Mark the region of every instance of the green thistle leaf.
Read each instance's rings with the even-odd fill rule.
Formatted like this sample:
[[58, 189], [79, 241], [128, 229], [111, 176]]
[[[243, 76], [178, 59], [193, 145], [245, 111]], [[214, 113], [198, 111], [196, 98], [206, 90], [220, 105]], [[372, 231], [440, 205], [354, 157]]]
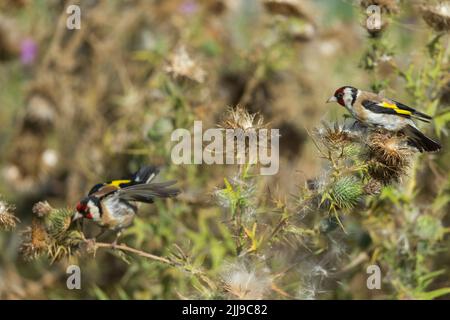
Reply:
[[414, 233], [420, 238], [424, 240], [428, 240], [435, 241], [441, 239], [444, 233], [444, 229], [440, 220], [432, 216], [428, 215], [421, 215], [417, 220], [415, 227]]

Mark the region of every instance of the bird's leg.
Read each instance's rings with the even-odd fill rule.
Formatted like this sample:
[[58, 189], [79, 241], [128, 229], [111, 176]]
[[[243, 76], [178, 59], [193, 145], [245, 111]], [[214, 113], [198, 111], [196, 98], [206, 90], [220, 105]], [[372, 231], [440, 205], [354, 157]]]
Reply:
[[118, 243], [117, 243], [120, 236], [121, 236], [122, 232], [123, 231], [118, 231], [116, 235], [116, 237], [113, 243], [112, 244], [112, 249], [115, 250]]

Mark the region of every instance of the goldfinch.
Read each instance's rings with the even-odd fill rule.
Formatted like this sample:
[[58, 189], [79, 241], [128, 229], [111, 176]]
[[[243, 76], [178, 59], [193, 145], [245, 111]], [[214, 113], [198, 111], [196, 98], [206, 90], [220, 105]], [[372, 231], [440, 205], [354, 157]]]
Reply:
[[146, 203], [153, 203], [155, 198], [164, 198], [173, 197], [179, 194], [179, 189], [169, 187], [176, 183], [176, 181], [170, 181], [158, 183], [150, 183], [160, 171], [154, 166], [146, 166], [138, 170], [130, 179], [118, 180], [114, 180], [109, 182], [96, 184], [82, 200], [76, 205], [76, 212], [72, 219], [72, 221], [82, 218], [88, 219], [93, 221], [104, 230], [112, 230], [118, 233], [114, 245], [121, 234], [121, 230], [130, 226], [137, 212], [139, 202]]
[[336, 90], [334, 94], [327, 102], [336, 102], [347, 109], [354, 118], [363, 124], [369, 127], [374, 127], [383, 128], [389, 131], [402, 132], [408, 137], [408, 143], [422, 152], [432, 152], [441, 150], [441, 145], [437, 142], [429, 138], [420, 132], [413, 120], [418, 120], [429, 123], [432, 118], [430, 116], [420, 112], [402, 103], [384, 97], [379, 94], [360, 90], [350, 86], [345, 86]]

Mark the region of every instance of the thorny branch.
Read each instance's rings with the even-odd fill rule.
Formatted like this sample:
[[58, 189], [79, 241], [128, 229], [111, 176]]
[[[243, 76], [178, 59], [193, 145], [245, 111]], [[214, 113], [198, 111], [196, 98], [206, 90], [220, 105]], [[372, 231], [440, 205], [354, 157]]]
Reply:
[[[100, 242], [94, 242], [94, 253], [98, 249], [102, 248], [105, 249], [120, 250], [124, 252], [129, 252], [151, 260], [165, 264], [171, 267], [179, 268], [197, 277], [204, 282], [213, 289], [216, 289], [216, 284], [202, 271], [196, 268], [194, 268], [188, 265], [176, 260], [164, 257], [159, 256], [137, 249], [128, 246], [124, 244], [116, 244]], [[92, 245], [92, 240], [87, 240], [84, 242], [88, 245]]]

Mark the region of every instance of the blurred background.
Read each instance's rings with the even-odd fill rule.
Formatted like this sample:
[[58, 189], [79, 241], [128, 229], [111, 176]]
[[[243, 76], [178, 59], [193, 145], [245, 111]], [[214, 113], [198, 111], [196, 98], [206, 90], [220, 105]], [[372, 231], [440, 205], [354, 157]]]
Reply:
[[[227, 212], [214, 197], [214, 192], [224, 186], [224, 178], [236, 174], [234, 166], [172, 165], [170, 135], [175, 128], [192, 128], [194, 120], [202, 120], [204, 128], [217, 127], [229, 107], [244, 106], [252, 113], [258, 112], [271, 127], [280, 129], [280, 171], [274, 176], [260, 177], [252, 198], [258, 205], [257, 214], [270, 215], [269, 202], [276, 198], [294, 208], [300, 187], [323, 174], [324, 164], [310, 135], [323, 121], [342, 122], [345, 111], [337, 105], [324, 104], [339, 86], [350, 85], [366, 90], [383, 91], [385, 95], [436, 116], [435, 122], [423, 130], [443, 143], [443, 150], [437, 154], [421, 156], [414, 176], [419, 183], [416, 196], [425, 207], [439, 197], [439, 226], [448, 226], [449, 174], [448, 112], [450, 92], [448, 36], [450, 7], [426, 7], [439, 3], [427, 1], [371, 1], [317, 0], [313, 1], [215, 0], [32, 1], [22, 0], [0, 0], [0, 193], [4, 201], [15, 207], [15, 214], [21, 221], [14, 232], [0, 232], [0, 299], [171, 299], [224, 297], [205, 290], [189, 272], [133, 256], [125, 257], [115, 252], [99, 251], [95, 257], [77, 256], [52, 263], [44, 257], [29, 262], [19, 255], [20, 232], [30, 224], [32, 204], [46, 199], [53, 207], [73, 207], [95, 183], [126, 176], [145, 164], [154, 164], [163, 168], [159, 180], [176, 179], [183, 192], [178, 198], [142, 207], [134, 225], [125, 232], [122, 241], [144, 251], [164, 256], [172, 254], [175, 243], [212, 277], [220, 277], [227, 265], [236, 259], [232, 233], [227, 226]], [[387, 286], [375, 292], [366, 289], [365, 264], [324, 284], [315, 277], [331, 271], [324, 266], [289, 266], [302, 279], [287, 284], [271, 285], [264, 298], [405, 298], [414, 297]], [[440, 270], [434, 289], [449, 286], [449, 240], [444, 236], [435, 254], [420, 262], [435, 270]], [[342, 246], [343, 256], [331, 266], [338, 269], [350, 263], [363, 252], [374, 253], [374, 249], [360, 244], [368, 234], [361, 231], [361, 238]], [[82, 290], [66, 289], [66, 266], [75, 263], [82, 268]], [[366, 30], [366, 8], [371, 4], [381, 5], [382, 30]], [[77, 3], [81, 9], [81, 30], [68, 30], [66, 6]], [[301, 239], [284, 249], [289, 259], [302, 247]], [[394, 215], [398, 203], [391, 203], [384, 212]], [[406, 182], [402, 181], [392, 188], [399, 194]], [[88, 225], [86, 234], [95, 235], [95, 227]], [[310, 276], [304, 277], [306, 267]]]

